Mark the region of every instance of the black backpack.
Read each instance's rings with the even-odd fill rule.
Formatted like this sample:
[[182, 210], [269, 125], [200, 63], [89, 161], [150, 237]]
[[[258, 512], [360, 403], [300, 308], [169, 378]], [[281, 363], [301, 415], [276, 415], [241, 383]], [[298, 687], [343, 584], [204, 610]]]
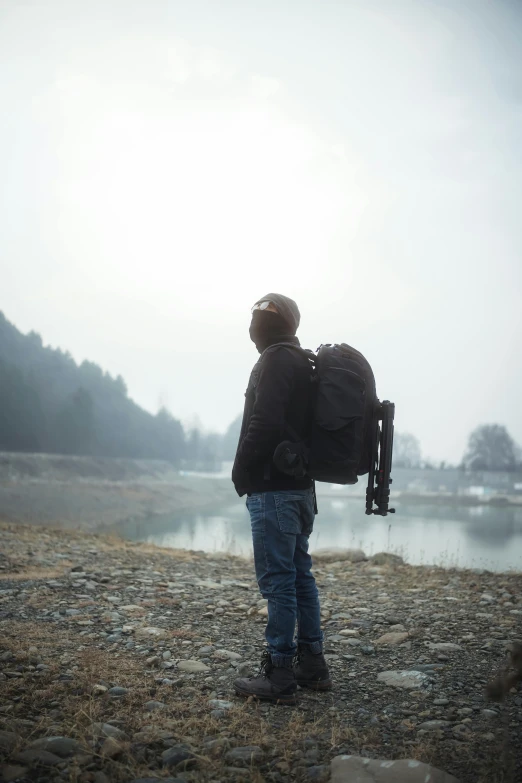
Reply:
[[369, 473], [372, 454], [372, 423], [377, 403], [375, 379], [370, 365], [362, 354], [347, 344], [343, 343], [339, 345], [324, 345], [319, 348], [315, 361], [316, 397], [309, 446], [309, 453], [307, 473], [315, 480], [341, 484], [356, 484], [359, 476]]
[[286, 428], [290, 441], [283, 441], [276, 449], [273, 459], [279, 470], [297, 477], [308, 476], [317, 481], [346, 485], [358, 483], [358, 476], [368, 474], [368, 486], [366, 496], [366, 513], [384, 515], [395, 512], [388, 507], [390, 493], [393, 438], [394, 404], [386, 400], [381, 403], [377, 397], [375, 379], [371, 366], [361, 353], [345, 343], [321, 345], [316, 354], [291, 344], [284, 344], [297, 351], [310, 362], [314, 396], [313, 416], [308, 437], [304, 440], [291, 429]]
[[[363, 355], [343, 342], [342, 344], [322, 345], [316, 354], [289, 344], [284, 345], [294, 348], [311, 363], [311, 378], [314, 385], [314, 412], [310, 432], [305, 443], [300, 444], [300, 466], [281, 463], [281, 457], [289, 442], [280, 444], [274, 456], [276, 466], [288, 473], [304, 472], [313, 479], [329, 483], [356, 484], [358, 476], [369, 473], [372, 456], [372, 423], [377, 403], [375, 380], [371, 367]], [[294, 444], [302, 439], [289, 428], [287, 432]]]

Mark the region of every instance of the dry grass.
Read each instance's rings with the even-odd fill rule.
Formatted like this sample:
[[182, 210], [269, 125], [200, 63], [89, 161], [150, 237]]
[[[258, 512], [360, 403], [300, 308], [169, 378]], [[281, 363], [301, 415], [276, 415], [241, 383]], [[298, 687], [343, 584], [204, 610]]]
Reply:
[[38, 580], [42, 579], [49, 580], [63, 577], [68, 571], [72, 563], [64, 563], [58, 568], [47, 568], [31, 567], [27, 568], [19, 567], [22, 569], [8, 572], [10, 573], [0, 573], [0, 580], [20, 581], [29, 580]]
[[[18, 725], [22, 746], [39, 736], [62, 734], [78, 739], [113, 783], [123, 783], [135, 777], [148, 776], [157, 764], [157, 757], [165, 748], [165, 731], [172, 737], [166, 744], [185, 743], [199, 749], [204, 738], [225, 736], [225, 744], [206, 753], [197, 752], [197, 769], [183, 772], [189, 781], [224, 780], [230, 778], [224, 754], [230, 745], [257, 745], [265, 751], [267, 761], [275, 755], [282, 770], [292, 770], [297, 752], [306, 738], [321, 737], [333, 751], [347, 744], [355, 752], [376, 750], [379, 746], [379, 736], [375, 728], [361, 733], [326, 713], [315, 719], [297, 710], [281, 709], [279, 725], [275, 730], [256, 702], [240, 702], [229, 712], [225, 723], [216, 720], [210, 715], [207, 695], [196, 682], [178, 690], [155, 683], [154, 673], [144, 671], [143, 662], [122, 652], [116, 654], [100, 649], [77, 650], [77, 638], [71, 648], [62, 637], [58, 646], [52, 628], [30, 623], [11, 623], [6, 625], [6, 647], [17, 655], [17, 662], [30, 661], [30, 655], [20, 651], [34, 645], [43, 653], [55, 651], [53, 663], [34, 688], [23, 690], [21, 679], [8, 680], [3, 691], [8, 701], [15, 701], [15, 708], [2, 722], [15, 724], [18, 717], [29, 718], [35, 722], [33, 727]], [[122, 727], [129, 736], [146, 730], [149, 736], [147, 745], [123, 743], [121, 756], [114, 759], [102, 758], [101, 744], [92, 730], [95, 722], [110, 722]], [[123, 699], [111, 699], [107, 694], [93, 696], [93, 685], [98, 683], [128, 687], [132, 692]], [[265, 781], [263, 775], [254, 767], [234, 774], [234, 780]], [[146, 712], [143, 705], [150, 699], [162, 701], [168, 706], [160, 712]], [[72, 766], [69, 779], [74, 783], [87, 781], [80, 768]], [[73, 681], [57, 680], [68, 668], [75, 673]]]
[[[38, 546], [48, 540], [51, 547], [57, 538], [66, 547], [71, 544], [80, 542], [87, 548], [90, 544], [100, 552], [114, 553], [119, 552], [138, 558], [143, 555], [157, 556], [165, 561], [190, 562], [201, 559], [202, 555], [189, 550], [165, 548], [149, 543], [129, 541], [108, 531], [93, 533], [64, 527], [58, 524], [54, 525], [46, 525], [44, 529], [33, 525], [19, 524], [0, 520], [0, 537], [3, 532], [15, 535], [17, 549], [21, 543]], [[238, 556], [226, 555], [226, 561], [242, 563], [250, 559]], [[9, 556], [11, 536], [7, 536], [7, 544], [2, 551]], [[212, 559], [213, 555], [209, 554], [207, 558]], [[214, 555], [219, 559], [220, 553]]]

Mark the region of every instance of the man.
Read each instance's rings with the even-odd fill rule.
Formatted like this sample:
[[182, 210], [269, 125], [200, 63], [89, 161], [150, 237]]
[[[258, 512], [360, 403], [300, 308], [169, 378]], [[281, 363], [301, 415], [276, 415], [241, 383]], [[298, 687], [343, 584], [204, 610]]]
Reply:
[[[268, 649], [264, 654], [260, 673], [257, 677], [236, 679], [235, 688], [239, 695], [290, 704], [296, 703], [297, 685], [323, 691], [332, 687], [323, 651], [323, 637], [320, 625], [320, 607], [315, 580], [311, 572], [312, 561], [308, 551], [308, 540], [313, 528], [315, 512], [315, 492], [312, 480], [306, 476], [298, 478], [279, 471], [272, 461], [277, 446], [294, 433], [305, 439], [311, 422], [313, 399], [313, 387], [309, 360], [296, 348], [300, 345], [296, 332], [300, 322], [300, 313], [294, 300], [273, 292], [259, 300], [253, 307], [250, 336], [261, 356], [252, 371], [247, 390], [241, 433], [231, 478], [240, 497], [246, 494], [251, 521], [256, 575], [261, 593], [268, 601], [268, 621], [265, 634]], [[296, 623], [298, 628], [297, 645], [294, 639]]]

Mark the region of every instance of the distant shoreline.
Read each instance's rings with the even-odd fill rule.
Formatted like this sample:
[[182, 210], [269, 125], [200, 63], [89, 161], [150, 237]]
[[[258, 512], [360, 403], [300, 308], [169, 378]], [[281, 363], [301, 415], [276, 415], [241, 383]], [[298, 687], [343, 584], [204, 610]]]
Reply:
[[[507, 506], [522, 507], [522, 496], [516, 495], [495, 495], [483, 497], [479, 496], [448, 493], [406, 492], [399, 491], [391, 493], [390, 506], [394, 503], [415, 504], [426, 504], [471, 507], [503, 507]], [[364, 501], [366, 495], [358, 491], [357, 493], [351, 492], [333, 491], [328, 488], [322, 491], [318, 489], [317, 496], [359, 502]]]
[[[0, 519], [36, 525], [57, 524], [67, 528], [79, 528], [86, 531], [110, 531], [125, 523], [145, 521], [153, 516], [175, 514], [182, 512], [195, 513], [213, 507], [224, 509], [239, 502], [231, 482], [224, 473], [214, 476], [182, 473], [170, 463], [158, 460], [139, 460], [22, 453], [0, 453]], [[522, 506], [522, 495], [505, 494], [497, 490], [496, 494], [480, 495], [438, 491], [412, 491], [405, 488], [412, 476], [398, 472], [397, 490], [392, 492], [391, 503], [408, 505], [429, 504], [442, 506], [481, 507]], [[323, 498], [364, 502], [366, 483], [364, 476], [356, 487], [333, 487], [317, 483], [317, 495]]]

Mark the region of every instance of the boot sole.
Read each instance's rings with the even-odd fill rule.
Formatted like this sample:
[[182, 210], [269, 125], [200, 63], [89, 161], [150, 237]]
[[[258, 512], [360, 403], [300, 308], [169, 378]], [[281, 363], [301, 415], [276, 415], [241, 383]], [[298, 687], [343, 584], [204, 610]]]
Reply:
[[298, 699], [295, 693], [291, 694], [276, 696], [261, 695], [244, 690], [235, 687], [236, 694], [243, 697], [252, 697], [258, 700], [271, 702], [275, 704], [293, 705], [297, 704]]
[[332, 689], [332, 680], [318, 681], [312, 681], [302, 680], [296, 679], [297, 684], [302, 688], [306, 688], [317, 691], [326, 691]]

